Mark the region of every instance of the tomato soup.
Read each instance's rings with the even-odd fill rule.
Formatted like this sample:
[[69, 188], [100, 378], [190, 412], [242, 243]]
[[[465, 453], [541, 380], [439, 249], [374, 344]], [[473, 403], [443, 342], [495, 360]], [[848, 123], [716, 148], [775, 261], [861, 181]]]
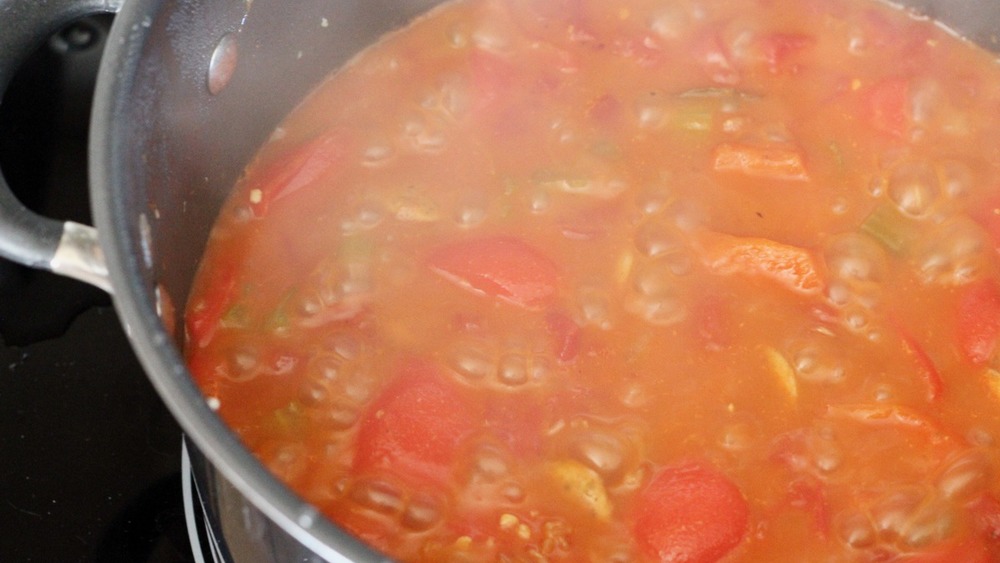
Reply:
[[470, 0], [443, 5], [372, 47], [331, 76], [283, 122], [246, 170], [215, 225], [187, 310], [187, 359], [209, 403], [269, 469], [326, 516], [391, 557], [413, 561], [768, 561], [1000, 561], [1000, 71], [992, 56], [917, 15], [865, 0]]

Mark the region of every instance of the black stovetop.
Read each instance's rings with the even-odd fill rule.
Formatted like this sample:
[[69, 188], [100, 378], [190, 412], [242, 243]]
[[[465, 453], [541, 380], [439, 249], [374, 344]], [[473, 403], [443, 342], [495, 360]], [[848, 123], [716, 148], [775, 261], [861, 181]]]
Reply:
[[[181, 432], [155, 393], [129, 347], [107, 295], [84, 284], [16, 266], [0, 259], [0, 557], [5, 561], [191, 562], [181, 495]], [[86, 184], [86, 134], [94, 76], [110, 17], [86, 18], [48, 41], [19, 73], [0, 107], [0, 169], [26, 206], [53, 217], [89, 223]]]

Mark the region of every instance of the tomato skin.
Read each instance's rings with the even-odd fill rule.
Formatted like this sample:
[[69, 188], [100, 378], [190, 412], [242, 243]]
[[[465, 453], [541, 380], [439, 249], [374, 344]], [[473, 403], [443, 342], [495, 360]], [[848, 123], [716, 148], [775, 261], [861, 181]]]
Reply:
[[450, 384], [434, 365], [419, 359], [405, 360], [395, 377], [370, 406], [360, 422], [354, 465], [355, 471], [388, 470], [404, 480], [437, 483], [445, 483], [461, 450], [461, 441], [475, 429], [474, 417], [466, 399], [456, 386]]
[[664, 563], [711, 563], [719, 560], [739, 544], [747, 533], [749, 514], [748, 504], [735, 484], [716, 470], [696, 463], [691, 463], [665, 468], [658, 472], [639, 494], [634, 529], [638, 544], [646, 554]]
[[983, 365], [989, 362], [995, 353], [1000, 332], [1000, 288], [994, 283], [984, 280], [965, 286], [959, 298], [957, 314], [957, 337], [960, 348], [967, 360], [976, 365]]
[[538, 309], [555, 295], [559, 275], [555, 264], [542, 252], [517, 238], [505, 236], [493, 236], [444, 245], [433, 251], [427, 263], [430, 269], [447, 280], [476, 293], [496, 298], [527, 309]]

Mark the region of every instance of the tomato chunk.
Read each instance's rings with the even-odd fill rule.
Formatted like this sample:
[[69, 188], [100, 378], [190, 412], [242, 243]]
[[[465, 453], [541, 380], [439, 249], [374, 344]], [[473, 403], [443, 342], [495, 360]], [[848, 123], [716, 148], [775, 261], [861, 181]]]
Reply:
[[253, 174], [255, 181], [248, 191], [250, 195], [250, 205], [255, 217], [263, 217], [275, 202], [313, 184], [338, 168], [343, 162], [348, 152], [346, 134], [342, 131], [335, 129], [295, 149], [289, 154], [276, 159], [262, 170]]
[[779, 146], [760, 146], [726, 143], [717, 147], [714, 154], [713, 168], [719, 172], [737, 172], [750, 176], [778, 180], [805, 181], [809, 179], [809, 175], [805, 167], [801, 153], [791, 147]]
[[538, 308], [553, 297], [556, 291], [559, 274], [555, 265], [547, 256], [534, 247], [517, 238], [504, 236], [495, 236], [459, 242], [443, 246], [432, 253], [428, 261], [431, 270], [457, 285], [474, 292], [499, 299], [521, 307], [532, 309]]
[[1000, 335], [1000, 287], [989, 281], [981, 281], [968, 285], [963, 289], [959, 299], [957, 315], [957, 335], [960, 347], [966, 359], [976, 365], [982, 365], [988, 363], [994, 355]]
[[759, 276], [771, 279], [793, 290], [809, 294], [818, 293], [822, 290], [823, 284], [816, 262], [811, 252], [805, 249], [761, 238], [742, 238], [718, 233], [704, 232], [699, 237], [705, 262], [714, 272], [725, 275], [736, 274]]
[[735, 484], [716, 470], [696, 463], [665, 468], [659, 472], [639, 495], [634, 531], [640, 547], [650, 556], [664, 562], [681, 563], [709, 563], [719, 560], [739, 544], [746, 534], [749, 515], [748, 504]]
[[462, 440], [475, 429], [474, 418], [463, 395], [433, 365], [420, 360], [412, 360], [401, 367], [396, 377], [369, 408], [360, 423], [354, 465], [357, 471], [376, 469], [390, 470], [400, 477], [438, 483], [445, 482], [459, 451]]

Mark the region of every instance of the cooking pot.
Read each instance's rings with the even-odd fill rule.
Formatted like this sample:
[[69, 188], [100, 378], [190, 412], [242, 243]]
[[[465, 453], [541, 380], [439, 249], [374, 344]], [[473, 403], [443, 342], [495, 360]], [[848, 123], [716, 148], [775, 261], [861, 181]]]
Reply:
[[[213, 523], [212, 530], [227, 559], [279, 561], [365, 561], [383, 558], [322, 517], [266, 471], [213, 412], [191, 378], [181, 357], [183, 307], [209, 232], [221, 204], [246, 163], [279, 122], [330, 70], [340, 65], [360, 49], [440, 2], [434, 0], [63, 0], [0, 0], [0, 97], [20, 61], [51, 34], [75, 18], [97, 12], [118, 12], [99, 74], [90, 139], [90, 179], [95, 228], [43, 218], [23, 208], [0, 178], [0, 257], [86, 281], [113, 293], [115, 305], [128, 335], [154, 386], [198, 450], [193, 466]], [[901, 3], [942, 22], [989, 49], [999, 50], [1000, 3], [995, 0], [906, 0]]]

